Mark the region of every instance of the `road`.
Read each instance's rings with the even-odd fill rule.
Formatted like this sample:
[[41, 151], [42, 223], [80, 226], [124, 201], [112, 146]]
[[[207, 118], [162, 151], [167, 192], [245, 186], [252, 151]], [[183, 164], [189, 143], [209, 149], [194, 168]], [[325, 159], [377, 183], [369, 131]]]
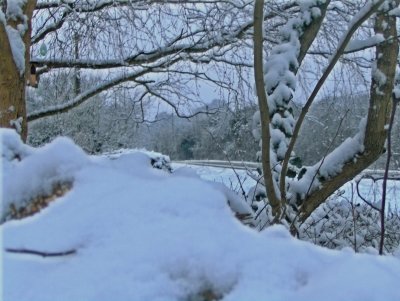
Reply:
[[[260, 163], [256, 162], [244, 161], [234, 161], [212, 160], [187, 160], [183, 161], [174, 161], [174, 163], [186, 164], [188, 165], [205, 166], [223, 168], [227, 168], [245, 170], [255, 170], [260, 167]], [[376, 178], [384, 177], [384, 170], [370, 169], [365, 169], [362, 174], [365, 176], [370, 176]], [[389, 170], [389, 177], [393, 180], [400, 180], [400, 170]]]

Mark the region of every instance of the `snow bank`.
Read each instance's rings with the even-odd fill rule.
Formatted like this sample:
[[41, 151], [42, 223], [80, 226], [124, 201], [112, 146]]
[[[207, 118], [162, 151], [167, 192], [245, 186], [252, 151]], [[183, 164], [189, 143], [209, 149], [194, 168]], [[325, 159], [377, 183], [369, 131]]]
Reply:
[[0, 150], [3, 179], [3, 194], [0, 218], [0, 222], [3, 222], [7, 215], [11, 203], [17, 207], [22, 206], [36, 196], [50, 194], [54, 186], [59, 183], [73, 182], [73, 177], [76, 172], [85, 165], [89, 163], [89, 160], [83, 151], [69, 139], [65, 138], [57, 138], [52, 143], [41, 148], [35, 149], [29, 147], [23, 144], [20, 138], [14, 130], [6, 129], [0, 129], [0, 139], [2, 142], [2, 146]]
[[[20, 169], [19, 177], [10, 177], [9, 185], [26, 185], [20, 179], [41, 171], [45, 164], [47, 170], [67, 170], [74, 178], [73, 190], [35, 216], [19, 221], [10, 221], [2, 225], [4, 248], [14, 248], [51, 252], [76, 250], [76, 254], [51, 258], [10, 253], [3, 250], [4, 301], [111, 300], [131, 301], [202, 300], [195, 297], [206, 291], [211, 291], [225, 301], [264, 300], [400, 300], [400, 292], [397, 287], [400, 276], [400, 260], [396, 258], [354, 254], [350, 251], [330, 251], [293, 239], [282, 226], [273, 227], [259, 233], [245, 227], [236, 220], [228, 206], [223, 192], [187, 170], [170, 173], [151, 167], [146, 156], [136, 153], [113, 159], [90, 160], [69, 141], [59, 139], [43, 148], [35, 150], [19, 145], [27, 156], [20, 162], [11, 162], [16, 165], [28, 160], [30, 168]], [[3, 140], [3, 146], [15, 144], [14, 137]], [[45, 181], [48, 174], [43, 174], [40, 180]]]

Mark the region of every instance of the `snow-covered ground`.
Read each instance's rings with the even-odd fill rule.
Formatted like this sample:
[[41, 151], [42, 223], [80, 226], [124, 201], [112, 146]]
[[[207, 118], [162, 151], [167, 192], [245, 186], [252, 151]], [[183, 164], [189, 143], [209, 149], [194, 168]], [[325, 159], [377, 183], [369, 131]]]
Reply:
[[[233, 169], [216, 167], [192, 165], [187, 165], [179, 163], [173, 163], [171, 167], [176, 168], [186, 166], [192, 169], [202, 178], [211, 181], [224, 183], [228, 187], [240, 194], [242, 193], [242, 188], [246, 194], [257, 183], [253, 178], [249, 176], [248, 171], [241, 169], [236, 169], [234, 172]], [[359, 190], [362, 196], [376, 205], [379, 205], [382, 193], [382, 179], [374, 182], [370, 179], [366, 178], [360, 181], [359, 186]], [[387, 193], [387, 206], [394, 210], [400, 210], [400, 181], [396, 180], [388, 180]], [[339, 189], [343, 191], [340, 198], [357, 203], [363, 203], [362, 199], [357, 195], [356, 185], [357, 179], [347, 183]]]
[[[2, 238], [3, 301], [90, 301], [123, 301], [212, 300], [213, 296], [225, 301], [294, 300], [378, 300], [399, 301], [400, 259], [392, 256], [382, 257], [355, 253], [350, 250], [334, 251], [321, 248], [292, 238], [285, 229], [276, 226], [259, 233], [244, 226], [236, 220], [227, 203], [228, 193], [216, 185], [212, 185], [187, 168], [177, 169], [173, 174], [152, 167], [149, 156], [139, 152], [123, 155], [115, 159], [89, 157], [68, 139], [60, 138], [40, 149], [33, 149], [23, 145], [11, 130], [0, 130], [2, 150], [3, 198], [11, 202], [19, 202], [31, 195], [48, 191], [50, 185], [60, 181], [71, 181], [73, 185], [71, 191], [34, 216], [19, 220], [8, 221], [1, 226]], [[9, 253], [5, 249], [20, 249], [47, 252], [76, 251], [66, 256], [47, 257], [25, 254]], [[15, 195], [9, 195], [19, 188], [20, 192]]]

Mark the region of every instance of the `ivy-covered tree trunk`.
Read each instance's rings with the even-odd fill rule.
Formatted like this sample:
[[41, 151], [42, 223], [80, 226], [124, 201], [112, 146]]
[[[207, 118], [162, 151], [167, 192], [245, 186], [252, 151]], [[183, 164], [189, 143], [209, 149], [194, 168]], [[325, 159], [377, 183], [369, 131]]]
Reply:
[[307, 52], [317, 35], [327, 10], [330, 0], [324, 1], [320, 0], [309, 3], [302, 8], [298, 17], [289, 20], [281, 34], [280, 43], [272, 49], [264, 64], [263, 53], [263, 14], [264, 0], [256, 0], [254, 11], [254, 64], [256, 88], [259, 106], [259, 112], [255, 115], [261, 130], [261, 156], [264, 178], [267, 198], [272, 209], [273, 223], [280, 223], [285, 214], [287, 204], [284, 178], [288, 175], [288, 171], [292, 172], [294, 177], [297, 169], [285, 157], [289, 152], [288, 159], [295, 159], [293, 151], [288, 151], [288, 146], [293, 134], [295, 121], [291, 104], [296, 84], [296, 74]]
[[26, 141], [27, 135], [27, 125], [25, 95], [25, 85], [30, 72], [29, 63], [30, 54], [31, 18], [37, 1], [26, 1], [25, 4], [14, 3], [8, 6], [7, 1], [3, 1], [0, 13], [0, 127], [15, 128], [20, 134], [23, 140]]

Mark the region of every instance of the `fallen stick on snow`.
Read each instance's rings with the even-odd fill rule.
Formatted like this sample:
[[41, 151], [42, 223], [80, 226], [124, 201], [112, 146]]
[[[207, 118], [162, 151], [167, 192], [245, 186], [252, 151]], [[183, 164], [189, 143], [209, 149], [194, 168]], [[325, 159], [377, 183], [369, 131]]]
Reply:
[[71, 255], [76, 253], [76, 251], [75, 249], [59, 252], [45, 252], [34, 250], [25, 249], [21, 249], [5, 248], [6, 252], [10, 253], [27, 254], [35, 255], [45, 257], [51, 257], [64, 256]]

